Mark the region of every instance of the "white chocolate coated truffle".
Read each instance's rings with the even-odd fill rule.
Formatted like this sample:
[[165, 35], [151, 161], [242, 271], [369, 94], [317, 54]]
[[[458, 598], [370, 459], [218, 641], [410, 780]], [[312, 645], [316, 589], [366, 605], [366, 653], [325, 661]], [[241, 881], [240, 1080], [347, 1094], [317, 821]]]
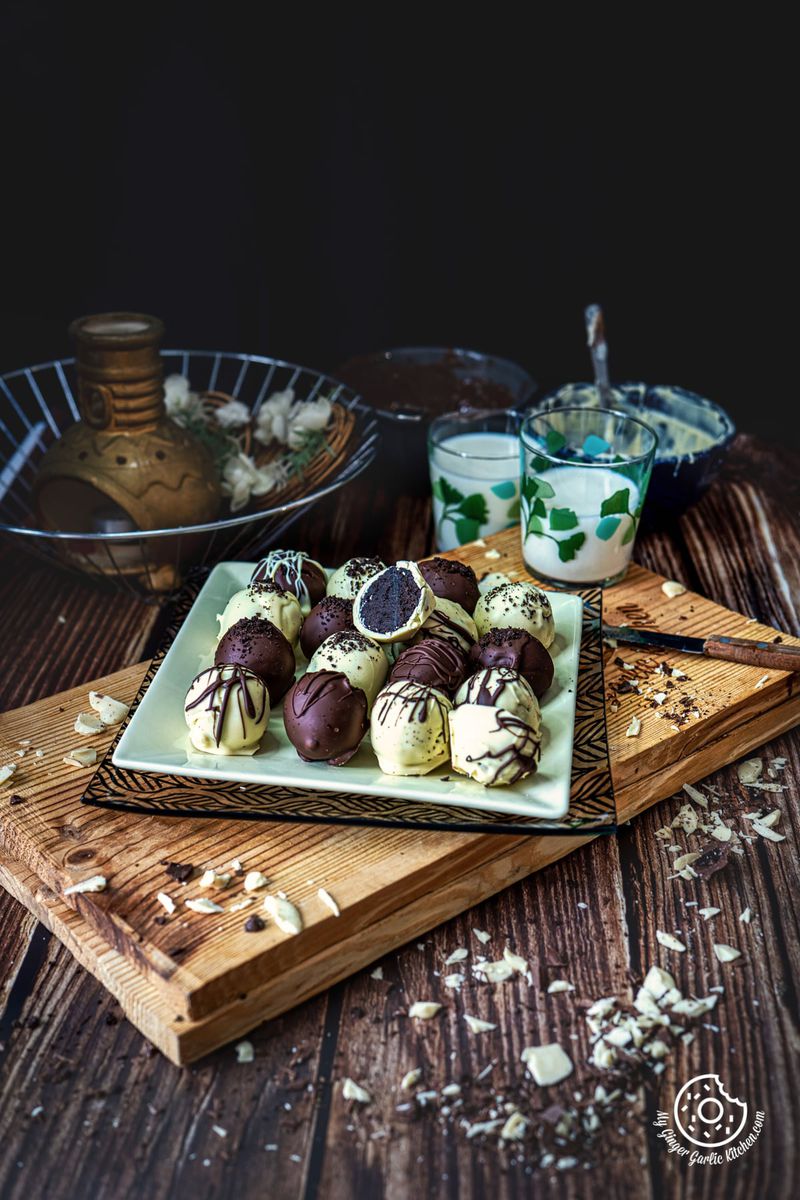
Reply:
[[371, 720], [371, 742], [382, 772], [391, 775], [423, 775], [448, 761], [449, 753], [448, 715], [452, 708], [450, 700], [437, 689], [405, 680], [394, 680], [380, 692], [373, 708]]
[[270, 582], [251, 584], [231, 597], [222, 613], [217, 618], [220, 626], [219, 639], [239, 620], [252, 617], [262, 617], [272, 622], [284, 635], [293, 647], [297, 643], [303, 618], [299, 600], [292, 592], [284, 591]]
[[480, 705], [501, 708], [524, 720], [538, 734], [541, 726], [541, 714], [538, 701], [530, 685], [519, 673], [507, 667], [481, 669], [466, 680], [455, 694], [454, 704]]
[[547, 649], [556, 637], [550, 602], [545, 592], [530, 583], [520, 581], [502, 584], [492, 589], [479, 599], [473, 616], [480, 636], [492, 629], [513, 628], [525, 630], [540, 641]]
[[268, 693], [260, 678], [250, 671], [237, 665], [227, 664], [212, 667], [200, 673], [192, 682], [184, 703], [184, 713], [192, 746], [201, 752], [219, 755], [252, 755], [257, 751], [268, 723], [270, 712]]
[[328, 580], [326, 591], [328, 595], [354, 600], [362, 586], [369, 580], [386, 568], [386, 564], [376, 557], [357, 557], [349, 560], [331, 574]]
[[317, 648], [309, 662], [308, 671], [338, 671], [346, 676], [352, 687], [360, 688], [365, 693], [369, 711], [386, 679], [388, 671], [388, 661], [381, 647], [369, 638], [356, 631], [343, 631], [331, 635]]
[[468, 653], [472, 646], [478, 639], [477, 627], [471, 615], [457, 602], [436, 596], [435, 608], [413, 639], [417, 641], [425, 637], [434, 637], [452, 642]]
[[428, 618], [435, 608], [436, 598], [415, 561], [401, 560], [370, 578], [360, 589], [354, 602], [354, 624], [359, 631], [380, 644], [409, 641]]
[[506, 710], [485, 705], [463, 704], [449, 712], [452, 767], [458, 772], [468, 776], [486, 787], [509, 785], [528, 775], [536, 769], [540, 757], [541, 743], [540, 733], [518, 716]]

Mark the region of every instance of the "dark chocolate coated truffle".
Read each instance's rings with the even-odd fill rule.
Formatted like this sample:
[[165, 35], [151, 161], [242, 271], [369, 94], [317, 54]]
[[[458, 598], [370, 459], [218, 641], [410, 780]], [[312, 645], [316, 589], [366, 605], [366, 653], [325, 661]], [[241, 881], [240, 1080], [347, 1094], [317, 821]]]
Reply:
[[459, 561], [446, 559], [437, 556], [429, 560], [421, 561], [418, 565], [428, 585], [437, 597], [454, 601], [459, 604], [472, 616], [480, 596], [476, 575], [471, 567]]
[[327, 580], [324, 572], [319, 563], [309, 557], [305, 552], [274, 550], [258, 563], [252, 574], [251, 583], [257, 583], [271, 579], [281, 589], [294, 593], [305, 607], [310, 608], [317, 603], [326, 593]]
[[291, 684], [295, 674], [295, 659], [292, 647], [282, 632], [266, 618], [251, 617], [238, 620], [221, 638], [215, 654], [215, 664], [236, 664], [256, 673], [266, 686], [272, 707], [282, 698]]
[[332, 765], [343, 765], [355, 754], [368, 728], [367, 701], [365, 693], [359, 688], [354, 688], [343, 673], [331, 671], [306, 672], [289, 690], [284, 703], [284, 722], [286, 733], [303, 761], [325, 761]]
[[339, 632], [354, 631], [352, 601], [336, 596], [326, 596], [315, 605], [304, 621], [300, 636], [300, 647], [309, 660], [318, 647], [331, 635]]
[[467, 655], [457, 644], [437, 638], [429, 638], [410, 646], [400, 654], [390, 674], [390, 681], [404, 679], [436, 688], [451, 697], [464, 680], [467, 672]]
[[552, 683], [554, 672], [553, 661], [547, 649], [529, 633], [519, 629], [506, 628], [488, 630], [470, 650], [470, 660], [475, 670], [485, 667], [508, 667], [516, 671], [526, 679], [538, 699], [542, 697]]

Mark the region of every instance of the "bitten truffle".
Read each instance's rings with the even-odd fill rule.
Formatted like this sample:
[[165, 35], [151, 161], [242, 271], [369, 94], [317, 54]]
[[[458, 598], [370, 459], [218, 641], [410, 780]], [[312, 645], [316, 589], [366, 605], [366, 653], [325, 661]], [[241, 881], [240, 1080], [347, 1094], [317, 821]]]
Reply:
[[261, 617], [249, 617], [236, 622], [221, 638], [215, 654], [215, 664], [237, 664], [255, 673], [264, 683], [268, 690], [271, 704], [275, 705], [284, 695], [294, 679], [295, 667], [294, 651], [281, 631], [271, 622]]
[[424, 580], [415, 562], [400, 561], [388, 567], [363, 585], [354, 601], [354, 621], [357, 629], [377, 642], [388, 643], [410, 640], [431, 614], [435, 606], [435, 596]]
[[354, 630], [352, 601], [336, 595], [327, 595], [314, 606], [304, 621], [300, 637], [300, 645], [304, 655], [310, 659], [318, 647], [329, 637], [335, 633]]
[[366, 697], [361, 689], [354, 688], [343, 673], [331, 671], [308, 672], [295, 683], [287, 694], [284, 704], [284, 725], [288, 737], [300, 757], [306, 761], [323, 761], [335, 766], [346, 764], [356, 752], [368, 728], [367, 704]]
[[437, 556], [431, 559], [422, 561], [418, 565], [423, 576], [435, 595], [440, 598], [450, 600], [460, 605], [469, 615], [473, 614], [480, 596], [476, 575], [471, 567], [459, 561], [446, 559]]
[[491, 630], [482, 636], [469, 653], [474, 669], [493, 667], [508, 667], [518, 672], [529, 683], [537, 698], [541, 698], [553, 682], [554, 668], [552, 658], [540, 641], [522, 629], [505, 628]]

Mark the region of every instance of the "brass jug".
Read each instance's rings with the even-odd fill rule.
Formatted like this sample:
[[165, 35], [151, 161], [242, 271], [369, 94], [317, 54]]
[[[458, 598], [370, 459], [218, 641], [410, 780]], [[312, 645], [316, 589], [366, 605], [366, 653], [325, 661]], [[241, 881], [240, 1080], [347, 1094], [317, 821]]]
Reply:
[[164, 406], [163, 371], [159, 348], [164, 330], [162, 322], [154, 316], [121, 312], [82, 317], [71, 323], [70, 332], [75, 341], [81, 420], [65, 430], [42, 458], [35, 485], [36, 508], [45, 528], [98, 533], [110, 528], [148, 530], [191, 525], [213, 520], [219, 511], [221, 497], [219, 479], [209, 450], [189, 431], [167, 418]]

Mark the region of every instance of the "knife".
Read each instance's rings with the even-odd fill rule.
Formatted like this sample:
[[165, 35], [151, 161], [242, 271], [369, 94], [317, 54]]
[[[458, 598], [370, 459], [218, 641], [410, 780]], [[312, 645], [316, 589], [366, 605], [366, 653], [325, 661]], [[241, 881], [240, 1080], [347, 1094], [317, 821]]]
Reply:
[[746, 639], [722, 635], [710, 635], [707, 639], [664, 633], [658, 631], [637, 629], [626, 626], [607, 626], [603, 626], [603, 637], [644, 649], [663, 649], [692, 654], [700, 654], [713, 658], [735, 662], [756, 667], [794, 672], [800, 672], [800, 646]]

